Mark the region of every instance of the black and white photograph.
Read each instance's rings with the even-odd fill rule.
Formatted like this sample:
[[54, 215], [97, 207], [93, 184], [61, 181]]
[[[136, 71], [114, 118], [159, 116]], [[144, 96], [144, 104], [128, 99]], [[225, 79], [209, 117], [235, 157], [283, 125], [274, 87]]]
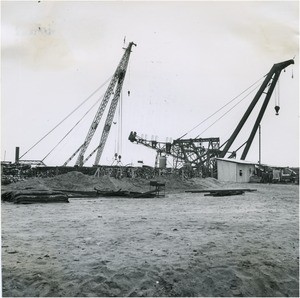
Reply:
[[58, 1], [54, 0], [16, 1], [1, 1], [1, 297], [299, 297], [299, 1], [117, 1]]

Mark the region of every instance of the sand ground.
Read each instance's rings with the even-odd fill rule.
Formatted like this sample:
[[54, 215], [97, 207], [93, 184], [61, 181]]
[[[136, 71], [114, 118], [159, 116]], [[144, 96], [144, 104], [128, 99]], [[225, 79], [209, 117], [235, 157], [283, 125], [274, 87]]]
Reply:
[[257, 192], [247, 192], [243, 195], [220, 197], [207, 197], [201, 193], [195, 194], [179, 192], [168, 194], [165, 198], [147, 199], [102, 198], [70, 199], [70, 203], [21, 205], [2, 203], [2, 284], [3, 296], [70, 296], [251, 296], [290, 296], [299, 297], [299, 194], [297, 185], [274, 185], [247, 184], [230, 186], [237, 187], [257, 188]]

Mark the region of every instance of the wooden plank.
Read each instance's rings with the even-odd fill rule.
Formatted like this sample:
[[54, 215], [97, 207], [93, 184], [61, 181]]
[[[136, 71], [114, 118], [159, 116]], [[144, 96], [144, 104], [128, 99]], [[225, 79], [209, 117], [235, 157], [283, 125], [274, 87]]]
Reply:
[[76, 198], [95, 197], [97, 197], [97, 192], [95, 191], [91, 191], [75, 190], [58, 190], [60, 189], [56, 190], [59, 191], [63, 193], [68, 194], [69, 197]]
[[117, 191], [102, 191], [98, 190], [97, 192], [98, 196], [107, 197], [119, 197], [136, 198], [151, 198], [156, 196], [156, 190], [152, 190], [144, 192], [128, 191], [126, 190], [122, 191], [121, 189]]
[[257, 191], [257, 189], [250, 189], [244, 188], [246, 189], [240, 188], [236, 188], [238, 189], [207, 189], [201, 190], [197, 189], [193, 190], [187, 190], [184, 192], [191, 193], [210, 193], [219, 192], [236, 191], [242, 191], [246, 192], [246, 191], [250, 192]]
[[238, 190], [240, 191], [236, 191], [220, 192], [213, 192], [205, 194], [203, 195], [206, 196], [226, 196], [239, 195], [244, 194], [244, 191], [242, 191]]

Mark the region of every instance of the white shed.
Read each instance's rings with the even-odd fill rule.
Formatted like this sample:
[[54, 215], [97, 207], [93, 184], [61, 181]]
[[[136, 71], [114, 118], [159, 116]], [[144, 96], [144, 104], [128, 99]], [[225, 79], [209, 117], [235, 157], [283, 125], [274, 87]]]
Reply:
[[222, 181], [233, 182], [250, 182], [250, 177], [254, 175], [255, 171], [255, 167], [256, 163], [240, 160], [221, 158], [217, 158], [217, 164], [218, 180]]

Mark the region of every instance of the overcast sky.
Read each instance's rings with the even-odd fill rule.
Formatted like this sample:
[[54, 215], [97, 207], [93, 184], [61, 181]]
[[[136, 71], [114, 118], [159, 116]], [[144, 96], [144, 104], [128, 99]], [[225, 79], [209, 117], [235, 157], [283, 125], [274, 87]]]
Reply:
[[[137, 1], [132, 2], [76, 1], [2, 1], [2, 29], [1, 146], [1, 159], [14, 161], [15, 146], [20, 146], [21, 155], [48, 132], [113, 74], [123, 54], [124, 38], [137, 44], [133, 49], [123, 89], [122, 104], [122, 142], [117, 142], [120, 120], [117, 113], [100, 164], [111, 164], [115, 153], [121, 154], [123, 165], [142, 160], [149, 165], [154, 165], [155, 151], [129, 142], [128, 137], [131, 130], [149, 138], [155, 135], [160, 142], [169, 138], [176, 139], [188, 131], [187, 138], [194, 138], [205, 130], [201, 137], [220, 137], [222, 144], [229, 138], [255, 94], [244, 99], [238, 106], [208, 129], [211, 124], [225, 113], [226, 109], [194, 130], [189, 131], [270, 71], [272, 65], [295, 57], [295, 65], [290, 66], [281, 75], [278, 89], [271, 99], [261, 124], [262, 140], [262, 162], [272, 165], [297, 166], [299, 154], [299, 48], [299, 13], [298, 1], [249, 1], [223, 2], [209, 1], [176, 2], [162, 1], [157, 2]], [[43, 159], [105, 91], [104, 87], [96, 96], [91, 98], [84, 106], [21, 159]], [[46, 165], [62, 165], [83, 142], [96, 111], [97, 105], [72, 132], [45, 160]], [[246, 141], [258, 112], [257, 108], [231, 149], [235, 149]], [[258, 136], [256, 136], [246, 160], [258, 162]], [[88, 154], [98, 145], [102, 130], [100, 125], [86, 154]], [[280, 103], [280, 116], [274, 116], [275, 97]], [[95, 158], [91, 158], [87, 165], [92, 165]]]

